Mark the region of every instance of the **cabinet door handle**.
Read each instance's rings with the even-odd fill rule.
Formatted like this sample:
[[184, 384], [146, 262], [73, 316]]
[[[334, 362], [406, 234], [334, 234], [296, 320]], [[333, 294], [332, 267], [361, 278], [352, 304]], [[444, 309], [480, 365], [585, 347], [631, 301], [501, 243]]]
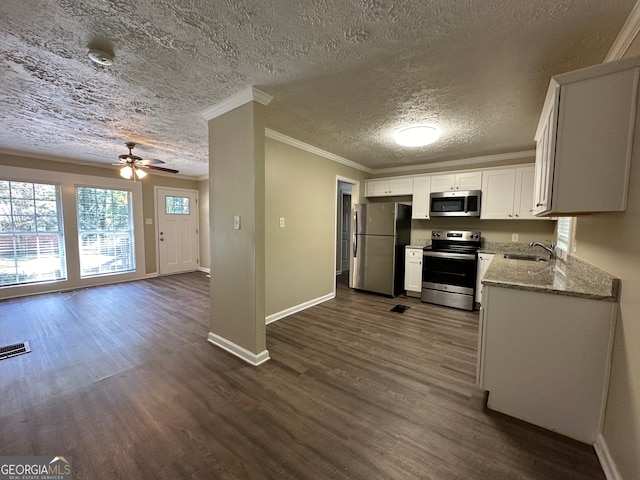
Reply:
[[519, 214], [515, 214], [515, 217], [519, 217]]
[[544, 205], [542, 203], [538, 203], [537, 202], [536, 207], [540, 207]]

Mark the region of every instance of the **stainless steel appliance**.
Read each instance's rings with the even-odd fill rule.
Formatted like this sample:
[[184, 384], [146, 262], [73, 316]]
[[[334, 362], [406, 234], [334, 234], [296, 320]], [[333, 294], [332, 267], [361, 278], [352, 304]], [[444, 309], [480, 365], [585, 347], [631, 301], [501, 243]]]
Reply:
[[401, 204], [394, 202], [381, 203], [359, 204], [354, 206], [353, 229], [353, 254], [350, 267], [351, 281], [349, 285], [353, 288], [393, 296], [398, 295], [403, 289], [404, 267], [404, 247], [410, 243], [411, 213], [411, 206]]
[[477, 251], [480, 247], [481, 235], [479, 231], [448, 231], [434, 230], [431, 237], [432, 245], [423, 249], [423, 268], [421, 301], [468, 310], [473, 310], [477, 270]]
[[434, 217], [453, 216], [466, 216], [471, 217], [480, 215], [481, 190], [469, 190], [467, 191], [459, 191], [435, 192], [430, 194], [430, 216]]

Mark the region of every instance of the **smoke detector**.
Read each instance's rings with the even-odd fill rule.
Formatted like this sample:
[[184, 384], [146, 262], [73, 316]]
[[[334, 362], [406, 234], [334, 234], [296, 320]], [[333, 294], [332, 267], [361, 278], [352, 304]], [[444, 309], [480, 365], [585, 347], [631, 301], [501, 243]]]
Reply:
[[114, 57], [112, 53], [100, 49], [94, 48], [90, 48], [88, 51], [88, 55], [91, 60], [99, 65], [108, 66], [112, 65]]

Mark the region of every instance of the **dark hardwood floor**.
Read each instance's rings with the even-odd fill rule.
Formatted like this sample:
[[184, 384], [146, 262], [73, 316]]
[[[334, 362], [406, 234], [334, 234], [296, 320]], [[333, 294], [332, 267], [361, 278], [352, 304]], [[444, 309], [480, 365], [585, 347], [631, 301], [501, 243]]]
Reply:
[[[405, 296], [393, 299], [349, 290], [339, 280], [337, 298], [267, 326], [267, 343], [272, 359], [261, 367], [253, 367], [206, 342], [209, 313], [209, 279], [200, 272], [69, 292], [0, 301], [0, 345], [29, 340], [33, 352], [0, 362], [0, 455], [67, 455], [73, 458], [74, 479], [399, 479], [560, 480], [605, 478], [592, 447], [482, 408], [482, 397], [474, 387], [478, 314], [425, 304]], [[389, 312], [396, 303], [411, 307], [403, 314]]]

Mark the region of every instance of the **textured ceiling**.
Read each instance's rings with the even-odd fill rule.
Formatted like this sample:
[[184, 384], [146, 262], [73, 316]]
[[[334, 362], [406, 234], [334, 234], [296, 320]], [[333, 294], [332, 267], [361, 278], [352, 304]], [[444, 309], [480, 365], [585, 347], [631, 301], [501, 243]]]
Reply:
[[[125, 151], [125, 140], [140, 144], [134, 152], [146, 158], [159, 158], [188, 176], [208, 174], [208, 143], [206, 123], [200, 112], [251, 85], [275, 97], [267, 107], [267, 127], [371, 168], [417, 164], [532, 149], [535, 128], [551, 75], [602, 62], [636, 0], [443, 0], [421, 1], [353, 0], [313, 0], [298, 2], [279, 0], [2, 0], [0, 7], [0, 122], [0, 149], [55, 156], [86, 163], [110, 163]], [[436, 124], [443, 130], [440, 142], [413, 150], [393, 145], [391, 135], [397, 128], [418, 122]], [[115, 54], [114, 65], [106, 67], [92, 63], [86, 54], [89, 46], [109, 47]]]

